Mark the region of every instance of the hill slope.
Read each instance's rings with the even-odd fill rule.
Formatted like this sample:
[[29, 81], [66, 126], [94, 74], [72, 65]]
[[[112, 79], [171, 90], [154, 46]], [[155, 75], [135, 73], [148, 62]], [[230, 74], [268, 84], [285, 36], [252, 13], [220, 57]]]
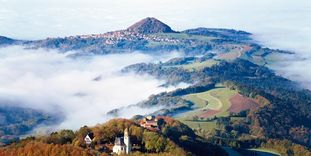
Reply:
[[137, 33], [147, 34], [158, 33], [172, 33], [176, 32], [174, 31], [167, 25], [155, 18], [151, 17], [146, 17], [148, 18], [143, 19], [140, 21], [134, 24], [128, 28], [126, 30]]
[[[311, 147], [311, 124], [310, 112], [311, 92], [308, 90], [303, 90], [298, 84], [275, 74], [266, 67], [260, 66], [245, 60], [239, 59], [231, 62], [223, 61], [210, 67], [195, 71], [189, 71], [182, 69], [182, 65], [166, 66], [165, 62], [161, 64], [138, 64], [127, 67], [125, 71], [133, 71], [140, 74], [149, 74], [162, 79], [166, 79], [171, 83], [181, 82], [196, 83], [196, 85], [183, 89], [176, 94], [177, 91], [155, 95], [150, 97], [150, 99], [139, 105], [152, 106], [162, 105], [173, 98], [176, 101], [186, 95], [210, 90], [212, 86], [201, 89], [198, 89], [207, 82], [214, 83], [224, 83], [226, 87], [237, 91], [242, 95], [256, 101], [261, 106], [247, 112], [244, 115], [240, 114], [230, 115], [226, 115], [229, 117], [243, 117], [238, 121], [232, 121], [223, 127], [228, 127], [211, 135], [219, 137], [226, 141], [239, 140], [240, 136], [242, 141], [257, 139], [258, 143], [262, 139], [287, 139], [304, 146]], [[166, 110], [161, 111], [169, 115], [178, 113], [179, 109], [170, 109], [177, 105], [177, 101], [173, 106], [165, 106]], [[192, 105], [186, 104], [189, 102], [184, 99], [179, 101], [183, 104], [183, 110], [189, 111], [193, 109]], [[206, 119], [202, 118], [202, 124], [206, 121], [214, 120], [209, 118]], [[229, 136], [234, 132], [238, 133], [234, 136]], [[213, 101], [209, 100], [207, 104], [212, 104]], [[255, 145], [248, 143], [244, 145]], [[242, 146], [243, 144], [238, 145]]]
[[[62, 131], [52, 133], [48, 136], [26, 138], [17, 143], [0, 149], [0, 154], [7, 155], [18, 155], [23, 154], [36, 156], [49, 154], [50, 155], [57, 155], [61, 153], [67, 155], [85, 154], [86, 155], [107, 155], [111, 153], [115, 137], [122, 136], [125, 128], [129, 129], [130, 138], [133, 145], [133, 155], [178, 155], [182, 156], [191, 155], [204, 155], [207, 153], [212, 156], [217, 156], [228, 155], [220, 147], [207, 143], [199, 137], [195, 135], [193, 131], [188, 127], [180, 122], [167, 117], [158, 117], [160, 130], [156, 132], [145, 129], [139, 126], [138, 121], [122, 119], [114, 119], [94, 127], [89, 127], [85, 126], [80, 128], [78, 131], [74, 132], [71, 130], [60, 130]], [[89, 133], [94, 133], [94, 139], [91, 147], [87, 147], [84, 141], [84, 137]]]
[[2, 36], [0, 36], [0, 46], [3, 45], [8, 45], [12, 44], [16, 42], [16, 40], [6, 37]]

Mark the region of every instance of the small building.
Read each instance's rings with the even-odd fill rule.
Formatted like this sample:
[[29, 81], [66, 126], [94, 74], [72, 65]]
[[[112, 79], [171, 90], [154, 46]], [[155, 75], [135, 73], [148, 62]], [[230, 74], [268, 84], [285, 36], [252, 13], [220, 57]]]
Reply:
[[141, 119], [140, 126], [150, 130], [159, 130], [158, 125], [158, 119], [154, 116], [149, 116], [145, 117], [142, 121]]
[[113, 153], [115, 153], [119, 155], [122, 154], [129, 154], [131, 151], [132, 146], [131, 145], [130, 139], [127, 127], [124, 131], [124, 137], [116, 137], [115, 139], [115, 143], [113, 147]]
[[90, 145], [92, 142], [94, 138], [94, 134], [93, 133], [89, 133], [85, 136], [84, 140], [86, 144], [86, 145]]

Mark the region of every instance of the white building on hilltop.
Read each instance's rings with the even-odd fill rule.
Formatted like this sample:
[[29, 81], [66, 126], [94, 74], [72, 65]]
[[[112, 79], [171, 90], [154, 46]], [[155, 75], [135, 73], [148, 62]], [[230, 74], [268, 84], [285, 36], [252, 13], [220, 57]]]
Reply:
[[92, 133], [88, 133], [84, 139], [84, 140], [86, 144], [86, 145], [90, 145], [92, 142], [94, 138], [94, 134]]
[[131, 145], [130, 138], [128, 133], [128, 129], [126, 128], [124, 131], [124, 137], [116, 137], [115, 139], [115, 143], [113, 149], [113, 153], [120, 154], [129, 154], [131, 151]]

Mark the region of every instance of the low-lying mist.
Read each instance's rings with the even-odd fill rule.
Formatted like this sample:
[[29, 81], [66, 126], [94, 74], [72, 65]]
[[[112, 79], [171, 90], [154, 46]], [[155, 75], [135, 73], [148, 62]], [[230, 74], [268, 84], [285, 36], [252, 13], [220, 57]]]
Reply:
[[[150, 95], [174, 89], [178, 87], [183, 87], [185, 84], [178, 86], [171, 86], [167, 88], [160, 87], [164, 82], [153, 78], [147, 75], [124, 74], [119, 71], [124, 67], [135, 63], [164, 61], [170, 58], [180, 56], [180, 53], [174, 52], [167, 55], [157, 56], [157, 57], [136, 52], [125, 54], [102, 55], [78, 57], [70, 57], [73, 52], [63, 53], [53, 50], [46, 51], [42, 49], [36, 50], [25, 50], [23, 47], [15, 46], [14, 47], [0, 48], [0, 101], [6, 101], [11, 104], [43, 110], [55, 114], [64, 115], [65, 119], [56, 128], [70, 128], [75, 129], [85, 125], [92, 125], [103, 122], [109, 118], [105, 113], [113, 109], [137, 103], [148, 98]], [[122, 117], [130, 117], [136, 114], [146, 114], [154, 111], [158, 108], [151, 108], [149, 109], [136, 109], [123, 112]]]
[[265, 47], [290, 51], [296, 53], [292, 55], [283, 56], [285, 55], [280, 55], [276, 62], [273, 63], [272, 68], [280, 75], [294, 81], [298, 82], [305, 88], [311, 90], [311, 75], [310, 71], [311, 67], [311, 39], [309, 35], [306, 35], [311, 29], [307, 29], [305, 26], [299, 29], [291, 28], [286, 28], [282, 33], [281, 29], [283, 25], [275, 25], [275, 28], [278, 28], [280, 32], [269, 30], [271, 31], [265, 30], [267, 35], [254, 35], [253, 37], [260, 43]]
[[295, 53], [297, 54], [287, 56], [285, 57], [279, 56], [283, 58], [283, 60], [278, 62], [276, 62], [272, 65], [272, 69], [273, 69], [280, 75], [294, 81], [299, 82], [302, 86], [303, 88], [311, 90], [311, 71], [310, 73], [311, 65], [311, 56], [309, 56], [299, 53]]

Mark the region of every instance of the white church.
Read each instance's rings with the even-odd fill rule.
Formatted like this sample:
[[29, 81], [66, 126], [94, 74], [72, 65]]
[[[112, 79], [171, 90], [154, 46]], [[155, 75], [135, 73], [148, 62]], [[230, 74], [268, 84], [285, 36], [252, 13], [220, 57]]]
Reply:
[[116, 137], [115, 139], [115, 143], [113, 149], [113, 153], [115, 153], [119, 155], [120, 154], [129, 154], [131, 151], [131, 147], [132, 149], [130, 139], [127, 127], [124, 131], [124, 137]]

